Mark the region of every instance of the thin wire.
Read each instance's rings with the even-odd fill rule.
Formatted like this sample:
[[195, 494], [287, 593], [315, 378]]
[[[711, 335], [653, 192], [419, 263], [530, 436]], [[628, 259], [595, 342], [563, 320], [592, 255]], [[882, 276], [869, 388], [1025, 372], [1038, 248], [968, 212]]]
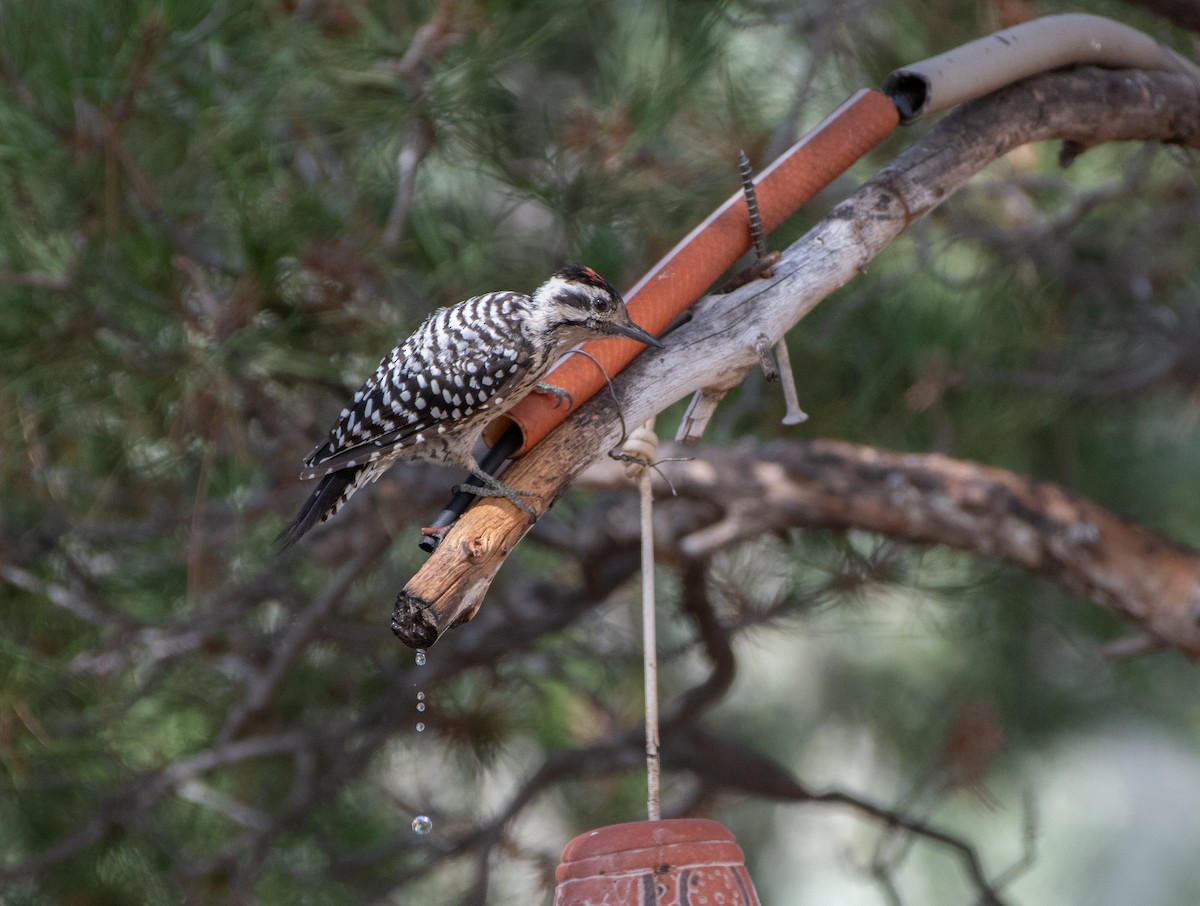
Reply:
[[566, 352], [565, 356], [576, 354], [584, 355], [594, 363], [606, 382], [611, 397], [614, 403], [621, 426], [622, 440], [626, 439], [629, 435], [621, 404], [612, 380], [603, 366], [595, 356], [586, 350], [576, 346]]

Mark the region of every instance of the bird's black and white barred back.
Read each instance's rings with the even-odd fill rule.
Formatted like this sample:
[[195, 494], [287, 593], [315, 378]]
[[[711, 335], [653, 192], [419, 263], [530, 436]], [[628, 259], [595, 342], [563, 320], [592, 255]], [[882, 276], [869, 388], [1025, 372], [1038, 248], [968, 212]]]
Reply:
[[426, 461], [462, 467], [486, 485], [474, 491], [507, 498], [522, 507], [519, 494], [479, 470], [471, 451], [487, 423], [509, 409], [530, 392], [560, 356], [579, 342], [605, 336], [625, 336], [651, 345], [662, 345], [631, 322], [619, 293], [590, 268], [572, 266], [561, 269], [531, 295], [505, 291], [481, 295], [433, 313], [410, 337], [389, 353], [340, 415], [328, 437], [306, 460], [300, 477], [321, 481], [296, 518], [280, 536], [285, 546], [295, 542], [316, 523], [330, 518], [358, 488], [375, 480], [397, 461]]

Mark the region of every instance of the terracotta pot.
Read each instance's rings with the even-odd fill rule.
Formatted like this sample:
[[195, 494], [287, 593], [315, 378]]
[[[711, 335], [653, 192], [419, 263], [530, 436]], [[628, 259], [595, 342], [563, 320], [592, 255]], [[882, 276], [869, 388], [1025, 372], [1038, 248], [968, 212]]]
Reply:
[[760, 906], [744, 863], [744, 855], [731, 832], [719, 823], [703, 819], [676, 819], [620, 824], [597, 829], [578, 836], [565, 846], [556, 874], [555, 906], [717, 906]]

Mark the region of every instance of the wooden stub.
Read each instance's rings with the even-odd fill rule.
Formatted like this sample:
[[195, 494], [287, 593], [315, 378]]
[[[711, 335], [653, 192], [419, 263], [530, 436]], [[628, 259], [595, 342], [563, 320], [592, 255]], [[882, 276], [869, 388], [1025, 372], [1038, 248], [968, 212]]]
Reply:
[[[524, 512], [505, 499], [487, 498], [477, 501], [449, 530], [440, 545], [397, 596], [390, 625], [395, 635], [412, 648], [428, 648], [445, 630], [472, 620], [502, 563], [535, 522]], [[504, 473], [503, 481], [511, 487], [532, 492], [525, 500], [540, 517], [568, 488], [577, 476], [605, 449], [618, 441], [619, 423], [612, 401], [599, 396]]]
[[[510, 551], [533, 524], [529, 517], [506, 500], [484, 499], [468, 510], [451, 529], [428, 561], [397, 597], [391, 623], [393, 632], [409, 646], [419, 648], [430, 647], [445, 629], [470, 620], [477, 611], [492, 580]], [[542, 496], [550, 489], [539, 489], [538, 499], [530, 498], [530, 503], [540, 517], [547, 507]], [[532, 490], [528, 481], [515, 486]]]

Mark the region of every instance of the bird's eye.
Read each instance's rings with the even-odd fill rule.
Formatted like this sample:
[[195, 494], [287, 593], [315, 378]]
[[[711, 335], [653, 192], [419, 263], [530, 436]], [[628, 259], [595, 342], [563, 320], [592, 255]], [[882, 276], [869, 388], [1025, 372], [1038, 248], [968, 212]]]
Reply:
[[593, 310], [598, 313], [603, 313], [608, 311], [611, 306], [611, 300], [606, 297], [598, 297], [593, 299], [592, 306]]

